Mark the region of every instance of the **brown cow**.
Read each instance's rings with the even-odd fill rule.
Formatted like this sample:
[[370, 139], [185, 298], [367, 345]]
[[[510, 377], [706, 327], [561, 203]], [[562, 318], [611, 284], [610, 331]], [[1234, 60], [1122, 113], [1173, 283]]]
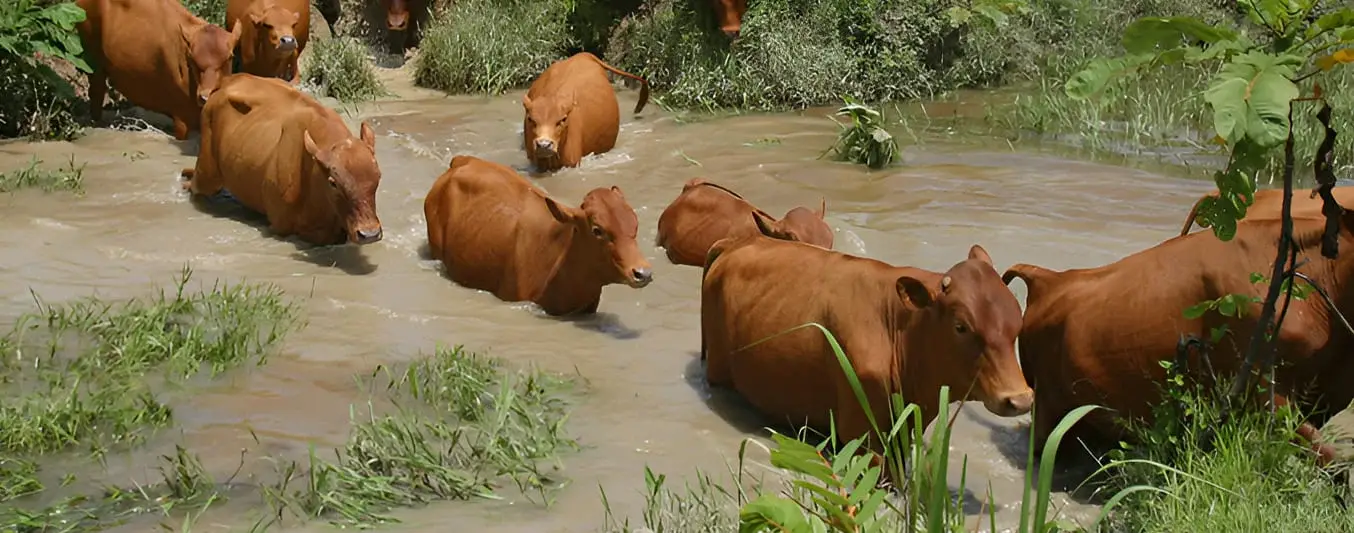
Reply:
[[834, 236], [830, 227], [824, 222], [825, 210], [825, 199], [820, 202], [820, 208], [815, 212], [804, 207], [794, 207], [780, 221], [754, 206], [738, 194], [724, 187], [700, 178], [693, 178], [686, 183], [678, 197], [662, 212], [658, 221], [657, 245], [664, 248], [669, 259], [675, 264], [703, 266], [707, 252], [712, 244], [722, 238], [754, 235], [760, 232], [780, 239], [804, 242], [828, 249], [832, 249]]
[[896, 392], [920, 407], [925, 424], [937, 415], [939, 388], [948, 384], [957, 400], [971, 394], [999, 416], [1016, 416], [1029, 411], [1034, 394], [1022, 378], [1014, 352], [1021, 321], [1020, 305], [1010, 290], [1003, 286], [987, 252], [980, 246], [972, 246], [968, 258], [941, 274], [913, 267], [899, 267], [806, 244], [758, 235], [720, 240], [711, 247], [702, 284], [701, 309], [702, 350], [709, 385], [734, 388], [762, 413], [825, 431], [832, 411], [842, 442], [871, 433], [867, 419], [823, 334], [811, 327], [754, 344], [802, 324], [817, 322], [833, 333], [856, 372], [882, 430], [889, 428], [889, 396]]
[[540, 170], [549, 172], [564, 167], [576, 167], [585, 155], [606, 153], [615, 146], [619, 130], [619, 109], [613, 88], [606, 75], [607, 71], [637, 80], [642, 84], [641, 93], [634, 112], [639, 113], [648, 101], [649, 83], [642, 78], [616, 69], [588, 52], [581, 52], [569, 58], [555, 62], [536, 79], [523, 99], [525, 113], [523, 137], [527, 156]]
[[[1257, 220], [1261, 219], [1276, 220], [1281, 216], [1283, 189], [1256, 190], [1253, 204], [1247, 208], [1244, 220]], [[1295, 218], [1321, 215], [1324, 203], [1320, 196], [1311, 196], [1310, 191], [1294, 190], [1292, 206], [1292, 213]], [[1191, 208], [1179, 235], [1187, 235], [1195, 222], [1198, 211], [1204, 199], [1218, 196], [1219, 192], [1215, 189], [1199, 198]], [[1337, 186], [1332, 188], [1332, 195], [1340, 205], [1354, 205], [1354, 187], [1346, 186]]]
[[182, 140], [199, 128], [201, 108], [229, 72], [234, 47], [241, 34], [242, 28], [237, 24], [228, 32], [193, 15], [176, 0], [77, 0], [77, 5], [86, 11], [88, 17], [77, 25], [77, 30], [92, 59], [89, 92], [91, 119], [101, 121], [103, 103], [109, 83], [131, 102], [147, 110], [164, 114], [173, 119], [175, 139]]
[[229, 76], [203, 109], [203, 128], [200, 154], [194, 169], [184, 169], [185, 187], [197, 195], [210, 196], [225, 188], [244, 205], [267, 216], [271, 231], [278, 236], [295, 235], [313, 244], [372, 243], [382, 239], [382, 227], [376, 213], [375, 196], [381, 177], [375, 154], [375, 134], [367, 123], [360, 124], [360, 139], [354, 138], [338, 114], [281, 80], [242, 74]]
[[229, 0], [227, 5], [226, 22], [228, 26], [238, 21], [244, 26], [239, 45], [240, 71], [258, 76], [279, 78], [290, 81], [294, 85], [300, 82], [299, 56], [305, 48], [309, 37], [310, 12], [309, 3], [304, 0]]
[[427, 0], [382, 0], [386, 10], [386, 24], [390, 37], [390, 44], [393, 52], [400, 52], [415, 45], [421, 25], [421, 21], [427, 10]]
[[[1262, 298], [1267, 284], [1252, 284], [1250, 272], [1271, 272], [1280, 221], [1269, 219], [1242, 220], [1233, 239], [1224, 243], [1208, 231], [1179, 236], [1105, 266], [1059, 272], [1027, 264], [1013, 265], [1002, 277], [1007, 283], [1018, 277], [1027, 284], [1028, 298], [1019, 344], [1023, 372], [1036, 391], [1035, 447], [1042, 445], [1062, 416], [1079, 405], [1096, 404], [1116, 410], [1118, 415], [1097, 409], [1077, 427], [1081, 436], [1106, 437], [1114, 441], [1130, 437], [1113, 419], [1129, 418], [1150, 422], [1166, 375], [1159, 362], [1174, 360], [1182, 334], [1208, 340], [1214, 327], [1225, 326], [1230, 334], [1210, 350], [1208, 361], [1214, 372], [1225, 377], [1236, 372], [1259, 315], [1259, 304], [1247, 305], [1242, 318], [1226, 317], [1212, 311], [1197, 319], [1186, 319], [1182, 311], [1198, 303], [1238, 292]], [[1306, 300], [1294, 300], [1278, 335], [1278, 403], [1287, 403], [1290, 396], [1305, 408], [1342, 409], [1354, 398], [1354, 359], [1349, 357], [1352, 337], [1314, 291]], [[1354, 278], [1354, 255], [1345, 252], [1332, 262], [1319, 254], [1324, 218], [1295, 218], [1294, 234], [1299, 246], [1299, 262], [1310, 261], [1300, 269], [1331, 296], [1347, 316], [1354, 296], [1349, 280]], [[1342, 217], [1341, 250], [1354, 248], [1354, 212], [1347, 211]], [[1313, 382], [1322, 399], [1297, 397]], [[1299, 433], [1311, 441], [1317, 431], [1306, 423]], [[1196, 372], [1203, 364], [1190, 360], [1189, 369]], [[1207, 386], [1209, 376], [1191, 373]]]
[[713, 5], [717, 23], [723, 33], [731, 39], [737, 39], [740, 33], [742, 20], [747, 11], [747, 0], [713, 0]]
[[636, 240], [638, 225], [636, 214], [618, 187], [596, 188], [586, 194], [579, 209], [560, 204], [507, 166], [469, 156], [456, 156], [429, 190], [424, 206], [431, 255], [443, 262], [449, 277], [461, 286], [488, 291], [504, 301], [532, 301], [552, 316], [595, 313], [605, 284], [623, 283], [633, 288], [643, 288], [652, 281], [651, 266], [639, 250]]

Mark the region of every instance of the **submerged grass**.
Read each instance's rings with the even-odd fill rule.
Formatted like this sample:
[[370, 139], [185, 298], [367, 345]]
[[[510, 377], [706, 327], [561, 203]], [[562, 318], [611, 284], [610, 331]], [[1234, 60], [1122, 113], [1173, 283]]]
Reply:
[[315, 87], [318, 95], [332, 97], [344, 103], [365, 101], [388, 95], [388, 92], [378, 77], [375, 68], [368, 56], [368, 49], [364, 43], [353, 37], [336, 36], [315, 40], [310, 46], [302, 78], [306, 83]]
[[33, 157], [27, 167], [7, 172], [0, 173], [0, 193], [12, 192], [23, 189], [39, 189], [45, 192], [65, 191], [82, 192], [85, 164], [76, 165], [73, 155], [65, 166], [54, 169], [43, 168], [41, 160]]
[[[293, 462], [281, 468], [281, 482], [266, 489], [266, 498], [275, 509], [276, 519], [288, 514], [303, 519], [324, 518], [337, 525], [361, 527], [399, 521], [388, 513], [391, 509], [425, 504], [434, 501], [497, 497], [496, 486], [508, 481], [529, 498], [534, 492], [548, 505], [553, 490], [561, 485], [547, 464], [561, 452], [577, 446], [564, 430], [568, 405], [561, 394], [573, 384], [572, 380], [533, 369], [509, 371], [498, 360], [460, 348], [440, 349], [398, 373], [384, 370], [388, 399], [396, 405], [391, 414], [378, 415], [374, 406], [366, 417], [354, 417], [352, 434], [346, 444], [335, 450], [335, 459], [321, 458], [313, 449], [306, 466]], [[292, 485], [298, 478], [306, 478], [299, 487]]]

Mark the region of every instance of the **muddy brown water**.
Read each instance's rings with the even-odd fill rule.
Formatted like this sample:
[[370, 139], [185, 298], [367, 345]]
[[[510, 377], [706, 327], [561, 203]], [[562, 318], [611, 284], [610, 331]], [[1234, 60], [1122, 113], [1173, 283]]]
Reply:
[[[698, 469], [722, 476], [744, 437], [758, 435], [763, 421], [729, 394], [707, 389], [698, 359], [699, 268], [670, 265], [653, 244], [658, 216], [690, 177], [701, 176], [732, 188], [775, 215], [825, 196], [838, 251], [941, 271], [963, 258], [974, 242], [986, 246], [1000, 269], [1019, 261], [1061, 269], [1104, 264], [1173, 236], [1192, 202], [1210, 184], [1130, 168], [1084, 162], [946, 134], [928, 135], [905, 149], [905, 164], [880, 172], [815, 158], [835, 139], [835, 128], [820, 110], [791, 114], [750, 115], [684, 123], [653, 106], [637, 117], [625, 111], [618, 147], [576, 168], [533, 180], [556, 197], [575, 204], [591, 188], [618, 184], [639, 215], [641, 247], [654, 263], [655, 282], [646, 288], [607, 287], [597, 317], [569, 321], [549, 319], [530, 305], [501, 302], [489, 294], [458, 287], [440, 275], [438, 263], [424, 258], [423, 197], [453, 154], [471, 154], [522, 169], [520, 91], [493, 98], [428, 96], [361, 106], [378, 135], [377, 153], [384, 176], [377, 198], [386, 238], [373, 246], [312, 249], [265, 235], [258, 219], [198, 209], [179, 188], [177, 172], [194, 161], [196, 137], [178, 144], [163, 135], [99, 129], [72, 143], [0, 144], [0, 171], [20, 167], [34, 154], [55, 166], [71, 155], [88, 164], [84, 197], [26, 191], [0, 198], [0, 316], [11, 317], [32, 308], [30, 288], [51, 302], [91, 294], [128, 298], [168, 284], [186, 262], [200, 281], [248, 279], [276, 283], [299, 301], [310, 326], [292, 335], [267, 366], [236, 374], [183, 398], [175, 412], [185, 442], [220, 479], [234, 471], [242, 451], [304, 458], [310, 442], [322, 449], [340, 445], [348, 433], [350, 405], [361, 406], [367, 397], [351, 378], [382, 364], [407, 360], [440, 344], [463, 344], [515, 362], [583, 375], [589, 382], [568, 426], [585, 448], [562, 459], [569, 484], [545, 510], [510, 494], [504, 502], [450, 502], [394, 513], [405, 521], [389, 531], [594, 531], [604, 523], [600, 486], [617, 512], [637, 519], [643, 503], [643, 470], [646, 464], [678, 487]], [[1001, 419], [968, 402], [958, 418], [952, 440], [952, 484], [957, 483], [961, 459], [968, 455], [969, 513], [976, 513], [990, 481], [998, 509], [998, 531], [1013, 527], [1018, 516], [1028, 418]], [[152, 479], [144, 459], [110, 461], [106, 483]], [[215, 531], [241, 524], [229, 505], [194, 528]], [[1067, 517], [1088, 522], [1096, 508], [1057, 496]], [[634, 104], [634, 91], [619, 91], [622, 110]], [[321, 531], [331, 527], [317, 521], [290, 530]], [[1022, 303], [1026, 288], [1017, 282], [1013, 288]]]

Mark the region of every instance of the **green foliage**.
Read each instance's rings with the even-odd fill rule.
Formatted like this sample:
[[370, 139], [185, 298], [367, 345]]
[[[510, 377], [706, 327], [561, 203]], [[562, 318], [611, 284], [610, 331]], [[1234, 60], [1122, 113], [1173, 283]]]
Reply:
[[314, 86], [318, 95], [332, 97], [346, 103], [371, 100], [388, 94], [368, 56], [368, 50], [362, 42], [352, 37], [340, 36], [318, 39], [310, 43], [303, 79], [307, 83]]
[[662, 103], [668, 107], [703, 109], [729, 108], [750, 109], [800, 108], [832, 102], [844, 94], [866, 101], [897, 100], [932, 94], [959, 85], [979, 84], [999, 79], [1008, 69], [1007, 60], [992, 60], [989, 52], [975, 38], [996, 35], [1009, 24], [1006, 17], [989, 18], [989, 13], [1020, 15], [1026, 2], [979, 1], [974, 3], [945, 0], [922, 2], [903, 0], [769, 0], [751, 3], [743, 20], [740, 40], [732, 45], [715, 27], [708, 3], [679, 0], [653, 0], [617, 25], [606, 48], [609, 60], [621, 68], [643, 76], [663, 91]]
[[[507, 478], [525, 494], [535, 492], [548, 502], [557, 480], [541, 464], [562, 451], [577, 447], [564, 431], [568, 405], [561, 394], [573, 381], [535, 370], [507, 371], [498, 360], [457, 347], [422, 357], [398, 375], [386, 372], [388, 397], [397, 407], [395, 414], [354, 419], [352, 435], [333, 461], [320, 458], [312, 448], [308, 466], [300, 473], [295, 462], [285, 467], [280, 483], [265, 490], [265, 498], [280, 512], [286, 510], [303, 519], [324, 517], [336, 525], [362, 527], [400, 521], [387, 513], [390, 509], [424, 504], [433, 501], [497, 497], [493, 486]], [[305, 477], [304, 485], [292, 489], [291, 482]]]
[[190, 12], [209, 23], [224, 27], [226, 11], [227, 0], [179, 0]]
[[872, 169], [884, 168], [901, 158], [901, 152], [896, 140], [884, 127], [885, 119], [879, 111], [845, 97], [846, 105], [838, 109], [837, 116], [850, 116], [851, 123], [847, 125], [837, 123], [841, 128], [836, 143], [828, 150], [834, 153], [837, 159], [867, 166]]
[[[1203, 97], [1213, 112], [1217, 141], [1232, 149], [1228, 167], [1213, 176], [1221, 194], [1199, 204], [1199, 225], [1212, 228], [1220, 239], [1228, 240], [1234, 235], [1236, 224], [1254, 198], [1255, 183], [1275, 150], [1293, 135], [1290, 107], [1302, 92], [1298, 84], [1342, 63], [1327, 51], [1354, 43], [1354, 9], [1348, 7], [1322, 15], [1312, 26], [1302, 22], [1318, 11], [1320, 0], [1293, 0], [1288, 2], [1246, 1], [1239, 3], [1249, 18], [1265, 32], [1258, 42], [1245, 33], [1186, 17], [1148, 17], [1135, 22], [1124, 31], [1123, 47], [1129, 54], [1117, 58], [1093, 60], [1087, 68], [1067, 81], [1066, 92], [1073, 99], [1089, 99], [1122, 75], [1158, 65], [1186, 64], [1204, 66], [1221, 62], [1221, 68], [1213, 76]], [[1310, 101], [1322, 98], [1314, 91]]]
[[556, 60], [563, 58], [575, 41], [569, 30], [568, 22], [572, 9], [570, 3], [559, 0], [460, 0], [438, 13], [425, 30], [414, 66], [414, 80], [418, 85], [453, 93], [478, 93], [497, 94], [526, 84]]
[[0, 86], [6, 87], [7, 95], [0, 104], [0, 137], [71, 138], [81, 131], [72, 112], [76, 103], [75, 93], [70, 83], [52, 68], [57, 63], [68, 64], [83, 72], [90, 72], [81, 42], [74, 26], [85, 19], [85, 12], [73, 3], [56, 3], [47, 5], [33, 0], [11, 0], [0, 4]]
[[73, 191], [79, 193], [83, 191], [83, 180], [84, 164], [76, 165], [73, 155], [66, 165], [55, 170], [41, 168], [42, 161], [34, 157], [27, 167], [7, 172], [0, 172], [0, 193], [14, 192], [23, 189], [36, 188], [45, 192], [64, 191]]

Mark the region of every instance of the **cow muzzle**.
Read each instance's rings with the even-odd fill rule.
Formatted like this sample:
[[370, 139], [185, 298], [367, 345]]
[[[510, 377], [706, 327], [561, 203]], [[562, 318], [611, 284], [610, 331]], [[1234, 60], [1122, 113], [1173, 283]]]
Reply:
[[298, 45], [296, 38], [293, 36], [288, 35], [280, 38], [277, 49], [282, 52], [290, 52], [296, 50]]
[[549, 139], [541, 138], [536, 140], [534, 144], [537, 152], [541, 155], [549, 157], [555, 157], [557, 154], [557, 146], [555, 142]]
[[633, 288], [643, 288], [650, 284], [653, 280], [653, 275], [650, 267], [638, 267], [630, 270], [626, 280], [626, 284]]
[[381, 240], [383, 236], [383, 229], [379, 226], [372, 228], [355, 230], [350, 238], [353, 243], [360, 245], [372, 244]]
[[387, 28], [391, 31], [405, 31], [408, 27], [408, 21], [409, 17], [408, 14], [400, 14], [396, 15], [389, 15], [387, 19]]
[[729, 40], [737, 40], [740, 36], [740, 29], [724, 29], [723, 32]]
[[984, 401], [985, 407], [994, 414], [1004, 417], [1013, 417], [1028, 413], [1032, 408], [1034, 396], [1032, 389], [1026, 388], [1018, 392], [995, 395], [994, 398]]

